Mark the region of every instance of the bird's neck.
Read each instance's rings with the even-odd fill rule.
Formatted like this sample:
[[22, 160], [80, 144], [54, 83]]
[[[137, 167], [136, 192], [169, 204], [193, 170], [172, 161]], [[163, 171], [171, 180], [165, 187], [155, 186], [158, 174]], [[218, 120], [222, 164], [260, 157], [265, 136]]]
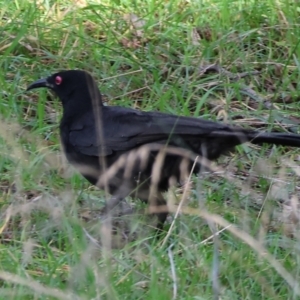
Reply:
[[77, 118], [86, 113], [94, 111], [94, 114], [101, 110], [103, 106], [102, 102], [101, 95], [98, 89], [91, 90], [85, 92], [81, 91], [81, 92], [75, 90], [74, 92], [65, 99], [61, 99], [63, 106], [63, 119], [70, 119]]

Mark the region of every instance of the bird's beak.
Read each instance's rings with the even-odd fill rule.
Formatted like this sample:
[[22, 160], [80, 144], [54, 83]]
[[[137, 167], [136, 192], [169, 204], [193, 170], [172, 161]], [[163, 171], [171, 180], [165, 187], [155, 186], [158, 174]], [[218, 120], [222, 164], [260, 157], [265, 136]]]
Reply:
[[48, 84], [47, 78], [42, 78], [44, 79], [40, 79], [36, 81], [30, 85], [28, 86], [26, 91], [27, 91], [38, 88], [45, 87], [49, 88], [53, 88], [53, 87], [49, 82]]

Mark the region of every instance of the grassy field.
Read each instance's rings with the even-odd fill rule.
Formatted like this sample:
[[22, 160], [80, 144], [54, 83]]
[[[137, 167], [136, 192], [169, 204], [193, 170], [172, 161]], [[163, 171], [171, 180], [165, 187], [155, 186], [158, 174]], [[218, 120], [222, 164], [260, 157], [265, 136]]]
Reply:
[[[1, 28], [0, 53], [1, 72], [0, 135], [0, 299], [300, 299], [300, 258], [299, 149], [244, 145], [215, 163], [212, 171], [193, 179], [189, 185], [172, 190], [166, 195], [172, 212], [160, 241], [153, 239], [154, 232], [144, 215], [119, 220], [133, 232], [112, 247], [102, 245], [111, 238], [101, 231], [101, 212], [105, 199], [104, 194], [90, 185], [67, 164], [61, 152], [58, 133], [61, 105], [53, 95], [45, 90], [25, 93], [26, 86], [36, 80], [63, 69], [83, 69], [91, 72], [96, 79], [107, 103], [149, 111], [153, 110], [222, 121], [254, 129], [298, 132], [300, 122], [299, 111], [300, 4], [295, 1], [244, 1], [212, 0], [193, 1], [173, 0], [167, 1], [143, 0], [11, 1], [0, 0]], [[139, 210], [145, 208], [140, 202], [128, 200], [129, 204]], [[179, 215], [175, 213], [179, 203], [184, 204]]]

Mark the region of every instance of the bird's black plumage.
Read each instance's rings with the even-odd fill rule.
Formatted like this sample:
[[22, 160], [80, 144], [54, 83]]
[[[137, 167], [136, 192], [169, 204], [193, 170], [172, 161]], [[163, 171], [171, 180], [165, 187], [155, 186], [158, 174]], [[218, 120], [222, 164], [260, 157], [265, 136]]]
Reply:
[[[105, 180], [100, 182], [99, 178], [107, 168], [111, 167], [120, 157], [144, 145], [167, 145], [189, 150], [210, 160], [215, 159], [233, 147], [247, 141], [256, 144], [268, 143], [289, 146], [300, 147], [300, 135], [285, 133], [271, 133], [254, 131], [231, 126], [198, 118], [177, 116], [156, 112], [143, 112], [132, 109], [114, 106], [103, 106], [100, 93], [96, 84], [91, 75], [86, 72], [77, 70], [70, 70], [57, 73], [45, 79], [40, 79], [29, 86], [27, 90], [43, 87], [51, 88], [61, 100], [63, 107], [63, 115], [60, 125], [60, 132], [63, 148], [69, 162], [79, 168], [80, 172], [92, 183], [104, 188], [105, 181], [109, 192], [121, 198], [128, 196], [132, 192], [143, 201], [148, 201], [149, 197], [153, 166], [157, 154], [157, 150], [150, 151], [146, 161], [142, 162], [138, 157], [131, 156], [134, 162], [124, 161], [128, 164], [132, 162], [130, 174], [126, 173], [126, 164], [120, 167]], [[160, 205], [165, 203], [162, 193], [168, 189], [170, 177], [174, 177], [178, 182], [181, 177], [181, 171], [182, 156], [174, 154], [166, 154], [162, 165], [155, 195], [155, 204]], [[160, 222], [159, 227], [163, 226], [167, 213], [163, 212], [158, 214]], [[188, 161], [186, 169], [191, 170], [194, 161]], [[196, 167], [192, 172], [198, 172], [200, 168]]]

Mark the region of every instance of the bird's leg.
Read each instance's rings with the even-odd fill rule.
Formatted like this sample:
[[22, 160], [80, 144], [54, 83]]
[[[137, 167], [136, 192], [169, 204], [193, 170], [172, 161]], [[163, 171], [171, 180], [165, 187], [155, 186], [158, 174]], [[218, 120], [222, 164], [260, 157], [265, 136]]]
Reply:
[[129, 205], [129, 204], [124, 201], [125, 199], [126, 198], [120, 195], [113, 195], [107, 202], [104, 209], [105, 209], [105, 217], [111, 220], [111, 221], [115, 220], [114, 222], [113, 223], [117, 222], [118, 218], [123, 216], [132, 214], [132, 209]]
[[118, 217], [123, 214], [123, 205], [120, 205], [124, 199], [123, 195], [119, 194], [115, 194], [110, 197], [106, 202], [106, 204], [104, 210], [104, 215], [102, 221], [101, 231], [102, 235], [102, 241], [103, 245], [109, 249], [111, 248], [113, 241], [112, 236], [114, 236], [119, 233], [118, 232], [120, 228], [119, 229]]
[[106, 201], [105, 210], [106, 213], [108, 213], [112, 211], [112, 210], [125, 198], [119, 195], [113, 195], [110, 199]]
[[167, 218], [168, 214], [168, 210], [166, 204], [166, 202], [163, 196], [159, 191], [154, 199], [148, 199], [150, 200], [149, 203], [150, 207], [149, 208], [150, 213], [156, 216], [158, 220], [157, 223], [156, 227], [156, 231], [157, 233], [161, 233], [163, 230], [164, 224]]
[[106, 204], [104, 208], [104, 220], [106, 224], [106, 225], [111, 226], [112, 220], [113, 215], [115, 215], [113, 212], [114, 208], [124, 199], [118, 195], [115, 195], [110, 198], [110, 199], [106, 201]]

